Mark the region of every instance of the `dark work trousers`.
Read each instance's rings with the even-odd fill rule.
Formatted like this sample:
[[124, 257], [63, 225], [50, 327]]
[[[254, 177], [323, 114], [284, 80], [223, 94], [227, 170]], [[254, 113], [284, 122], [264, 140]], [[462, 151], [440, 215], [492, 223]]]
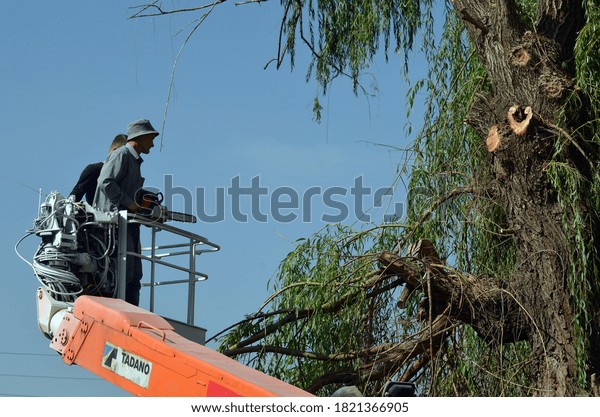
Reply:
[[[138, 306], [139, 304], [141, 285], [141, 281], [143, 273], [142, 268], [142, 263], [140, 258], [132, 255], [127, 255], [126, 260], [126, 301], [131, 304]], [[127, 251], [139, 254], [141, 253], [140, 236], [140, 224], [127, 224]]]

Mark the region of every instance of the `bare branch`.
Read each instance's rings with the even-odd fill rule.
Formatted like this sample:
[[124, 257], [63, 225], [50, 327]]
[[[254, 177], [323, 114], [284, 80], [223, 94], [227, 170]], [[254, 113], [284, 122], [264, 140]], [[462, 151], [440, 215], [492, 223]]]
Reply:
[[269, 0], [247, 0], [245, 1], [233, 3], [237, 6], [249, 4], [257, 4], [266, 2]]
[[325, 361], [343, 361], [356, 359], [361, 353], [353, 352], [327, 354], [303, 351], [276, 346], [254, 345], [233, 349], [228, 349], [223, 352], [226, 355], [231, 357], [242, 354], [253, 353], [276, 353], [296, 357], [314, 360]]
[[[395, 373], [401, 368], [410, 360], [424, 353], [431, 357], [441, 346], [443, 342], [457, 325], [456, 323], [452, 322], [446, 314], [442, 314], [432, 321], [432, 323], [419, 332], [415, 336], [409, 340], [396, 344], [391, 348], [387, 350], [373, 362], [362, 365], [360, 375], [362, 381], [376, 381], [384, 379]], [[424, 361], [421, 365], [425, 365], [428, 361]], [[413, 369], [412, 374], [418, 370]]]
[[[188, 8], [168, 10], [164, 10], [156, 4], [159, 1], [157, 0], [150, 4], [139, 6], [130, 7], [130, 9], [140, 9], [139, 11], [134, 13], [129, 19], [151, 17], [153, 17], [181, 13], [191, 12], [208, 9], [212, 9], [219, 4], [226, 2], [228, 0], [217, 0], [211, 3], [192, 8]], [[157, 11], [153, 13], [151, 12], [145, 13], [146, 11], [154, 8]], [[262, 1], [268, 1], [266, 0], [259, 0]]]
[[444, 314], [436, 318], [432, 323], [400, 343], [389, 343], [360, 350], [361, 351], [328, 354], [304, 351], [275, 346], [257, 345], [225, 350], [224, 354], [231, 357], [242, 354], [253, 353], [274, 353], [306, 359], [331, 362], [353, 360], [359, 358], [374, 358], [371, 362], [366, 363], [357, 371], [345, 369], [326, 374], [316, 380], [307, 391], [314, 392], [326, 385], [337, 383], [346, 382], [349, 378], [364, 382], [380, 380], [387, 378], [416, 356], [422, 355], [420, 360], [411, 365], [407, 371], [410, 376], [428, 363], [428, 358], [432, 357], [432, 351], [437, 351], [445, 339], [458, 324], [450, 322], [448, 316]]

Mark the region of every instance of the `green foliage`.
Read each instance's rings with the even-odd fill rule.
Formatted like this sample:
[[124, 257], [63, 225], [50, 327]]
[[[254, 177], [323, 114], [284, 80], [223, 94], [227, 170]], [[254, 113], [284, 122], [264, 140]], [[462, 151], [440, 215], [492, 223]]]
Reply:
[[[589, 179], [567, 161], [567, 148], [573, 148], [575, 142], [600, 146], [600, 9], [597, 1], [588, 1], [587, 5], [587, 23], [579, 35], [576, 47], [577, 90], [566, 103], [563, 120], [573, 120], [573, 115], [584, 114], [584, 124], [575, 126], [576, 137], [571, 137], [560, 128], [554, 159], [547, 167], [548, 179], [555, 188], [563, 210], [563, 226], [569, 239], [571, 258], [568, 282], [574, 316], [579, 384], [585, 390], [591, 317], [591, 312], [595, 311], [594, 301], [600, 296], [599, 287], [592, 278], [598, 276], [598, 256], [591, 214], [600, 212], [600, 174], [597, 167], [585, 157], [585, 151], [580, 146], [576, 151], [590, 170]], [[416, 163], [411, 168], [411, 187], [415, 189], [438, 190], [426, 200], [415, 199], [410, 215], [415, 222], [431, 203], [462, 183], [484, 183], [489, 176], [489, 161], [480, 138], [458, 127], [477, 90], [486, 88], [485, 72], [469, 54], [469, 46], [461, 42], [460, 23], [446, 22], [446, 30], [437, 57], [427, 78], [418, 87], [429, 86], [431, 105], [425, 125], [415, 144]], [[466, 198], [452, 200], [419, 227], [418, 234], [436, 241], [438, 248], [443, 245], [447, 259], [455, 259], [457, 269], [479, 275], [484, 274], [508, 277], [516, 259], [516, 253], [510, 237], [498, 233], [504, 223], [504, 213], [490, 201], [480, 197], [475, 201]], [[476, 360], [477, 368], [468, 367], [464, 369], [451, 365], [449, 373], [443, 372], [436, 385], [439, 394], [452, 395], [458, 380], [462, 381], [461, 395], [497, 395], [500, 389], [504, 395], [527, 395], [531, 374], [515, 372], [520, 377], [516, 384], [499, 386], [506, 379], [500, 374], [527, 362], [528, 349], [524, 347], [506, 346], [495, 356], [466, 330], [457, 346], [461, 355], [467, 355], [471, 362], [482, 355], [490, 355], [487, 361]], [[519, 5], [527, 20], [533, 21], [536, 2], [520, 1]], [[446, 92], [442, 86], [461, 86]], [[448, 352], [448, 359], [458, 353]], [[438, 80], [436, 85], [427, 80]], [[590, 98], [583, 103], [581, 97]], [[492, 377], [486, 380], [485, 373]]]
[[[491, 183], [490, 157], [481, 138], [463, 123], [477, 93], [490, 90], [487, 74], [466, 38], [463, 24], [453, 12], [446, 13], [442, 35], [433, 37], [432, 2], [394, 1], [281, 1], [285, 9], [284, 25], [286, 50], [293, 64], [294, 48], [300, 41], [309, 46], [314, 54], [307, 78], [314, 76], [323, 91], [336, 76], [347, 75], [353, 80], [356, 92], [361, 74], [380, 48], [406, 52], [411, 49], [420, 30], [429, 65], [426, 78], [415, 80], [407, 97], [409, 117], [419, 95], [429, 97], [423, 124], [408, 155], [410, 163], [399, 169], [398, 177], [410, 176], [406, 224], [357, 230], [341, 225], [330, 226], [308, 239], [299, 241], [295, 250], [284, 259], [271, 286], [274, 294], [257, 313], [221, 340], [222, 349], [238, 350], [239, 342], [255, 335], [265, 336], [251, 344], [260, 348], [244, 353], [242, 359], [265, 372], [304, 388], [329, 372], [359, 368], [365, 361], [358, 353], [372, 346], [404, 341], [416, 332], [414, 299], [405, 310], [396, 309], [397, 290], [374, 295], [373, 273], [376, 269], [375, 255], [398, 245], [401, 249], [421, 236], [432, 241], [445, 263], [457, 270], [479, 276], [488, 275], [509, 280], [518, 257], [511, 236], [503, 232], [507, 221], [501, 208], [480, 191]], [[559, 134], [554, 156], [547, 168], [548, 177], [564, 210], [563, 223], [572, 255], [567, 281], [573, 307], [579, 383], [585, 389], [592, 305], [600, 296], [597, 286], [588, 278], [598, 276], [598, 257], [590, 213], [600, 212], [600, 174], [596, 165], [580, 154], [590, 173], [586, 175], [566, 160], [575, 143], [600, 147], [600, 9], [598, 0], [590, 0], [586, 3], [587, 23], [580, 32], [575, 51], [577, 74], [575, 91], [566, 105], [562, 122], [577, 136], [572, 138], [557, 126]], [[456, 328], [437, 356], [414, 378], [422, 395], [534, 396], [531, 348], [526, 342], [491, 347], [481, 341], [472, 328], [464, 325]], [[532, 27], [537, 1], [522, 0], [517, 3], [525, 24]], [[381, 387], [376, 383], [363, 388], [376, 395]], [[572, 126], [574, 115], [583, 115], [584, 124]], [[314, 106], [317, 119], [322, 108], [317, 96]], [[278, 355], [272, 347], [287, 351]], [[469, 192], [455, 192], [468, 186]]]
[[410, 0], [363, 0], [357, 1], [317, 0], [282, 0], [282, 4], [286, 12], [283, 23], [287, 51], [293, 65], [295, 46], [298, 37], [311, 48], [316, 79], [325, 91], [331, 79], [345, 72], [355, 81], [355, 89], [360, 74], [370, 63], [379, 50], [382, 41], [384, 52], [388, 50], [393, 42], [396, 51], [400, 50], [407, 51], [412, 48], [416, 34], [423, 22], [421, 8], [431, 8], [431, 1], [417, 2]]
[[537, 7], [538, 0], [516, 0], [516, 4], [522, 24], [526, 27], [533, 28], [536, 19]]
[[594, 141], [598, 141], [599, 130], [593, 127], [597, 127], [600, 119], [600, 29], [600, 3], [596, 0], [585, 1], [587, 19], [587, 23], [580, 32], [575, 47], [575, 55], [577, 71], [577, 87], [581, 89], [590, 99], [590, 105], [588, 109], [590, 112], [590, 120], [593, 120], [593, 125], [588, 127], [593, 133], [594, 137]]
[[531, 396], [537, 394], [531, 387], [531, 350], [529, 345], [524, 342], [508, 345], [490, 347], [483, 342], [469, 326], [462, 328], [456, 335], [451, 346], [447, 350], [444, 359], [443, 366], [436, 366], [437, 372], [434, 378], [436, 390], [435, 395], [442, 396], [496, 397], [501, 396]]
[[[280, 0], [285, 10], [282, 25], [282, 37], [280, 49], [280, 61], [286, 53], [293, 69], [295, 62], [295, 52], [298, 42], [308, 47], [312, 53], [312, 60], [308, 66], [307, 80], [314, 77], [324, 95], [331, 81], [340, 76], [347, 76], [352, 80], [354, 93], [363, 88], [360, 83], [360, 78], [364, 70], [368, 68], [379, 51], [383, 51], [387, 60], [389, 50], [393, 48], [394, 52], [404, 51], [406, 62], [419, 30], [425, 26], [425, 33], [432, 33], [431, 26], [433, 22], [431, 14], [433, 0], [426, 0], [417, 2], [413, 0], [367, 0], [349, 1], [327, 0]], [[320, 121], [321, 106], [314, 106], [315, 120]]]
[[[481, 137], [464, 124], [464, 120], [476, 94], [489, 89], [485, 70], [476, 58], [470, 45], [465, 39], [464, 26], [454, 14], [448, 14], [440, 44], [432, 58], [427, 78], [417, 82], [409, 94], [410, 100], [424, 89], [430, 99], [424, 125], [417, 137], [412, 150], [414, 160], [412, 165], [406, 167], [405, 175], [410, 175], [410, 190], [414, 193], [409, 200], [408, 226], [415, 229], [410, 236], [423, 236], [434, 242], [441, 256], [458, 270], [480, 276], [487, 275], [508, 278], [516, 260], [516, 252], [510, 236], [499, 233], [505, 223], [504, 213], [493, 201], [477, 193], [477, 189], [484, 189], [491, 179], [489, 156]], [[526, 371], [529, 351], [525, 344], [496, 346], [492, 349], [479, 338], [469, 326], [458, 328], [452, 340], [422, 378], [428, 382], [430, 395], [510, 396], [528, 394], [532, 375]], [[465, 185], [470, 185], [475, 192], [445, 200], [445, 196]], [[423, 213], [428, 213], [434, 205], [438, 208], [422, 223]], [[439, 207], [437, 201], [444, 201]]]
[[[280, 265], [276, 279], [272, 284], [274, 295], [264, 304], [270, 306], [267, 315], [260, 311], [221, 340], [221, 348], [234, 350], [239, 341], [251, 335], [265, 333], [265, 338], [260, 342], [262, 346], [273, 346], [284, 348], [288, 355], [273, 355], [267, 350], [249, 353], [244, 360], [261, 371], [306, 389], [319, 376], [329, 372], [346, 368], [355, 369], [360, 360], [357, 353], [376, 344], [397, 340], [398, 335], [389, 332], [390, 328], [394, 328], [398, 316], [388, 292], [377, 296], [368, 296], [373, 289], [373, 261], [376, 254], [394, 244], [395, 238], [394, 228], [377, 228], [357, 234], [355, 230], [339, 225], [331, 225], [309, 239], [302, 239], [297, 242], [297, 246]], [[276, 326], [277, 332], [268, 333], [269, 326]], [[290, 319], [289, 324], [280, 326], [283, 321]]]
[[[413, 163], [405, 168], [403, 173], [411, 176], [408, 221], [418, 229], [412, 234], [426, 237], [434, 241], [443, 258], [449, 260], [457, 269], [477, 275], [495, 274], [500, 276], [512, 267], [515, 257], [511, 238], [498, 233], [505, 222], [504, 215], [498, 206], [484, 196], [477, 194], [477, 190], [485, 188], [491, 179], [489, 156], [481, 137], [464, 123], [471, 104], [476, 94], [489, 88], [485, 71], [475, 56], [470, 46], [465, 40], [463, 23], [453, 14], [449, 14], [445, 23], [442, 40], [436, 54], [431, 61], [431, 67], [426, 79], [418, 81], [409, 93], [409, 97], [413, 97], [425, 89], [430, 99], [424, 124], [412, 148]], [[470, 185], [475, 192], [446, 200], [425, 222], [420, 221], [424, 213], [431, 209], [435, 202], [464, 185]]]
[[[582, 388], [586, 387], [587, 354], [590, 344], [589, 336], [592, 332], [591, 323], [596, 301], [600, 295], [600, 287], [597, 282], [588, 277], [598, 277], [598, 254], [596, 248], [597, 240], [592, 219], [593, 214], [600, 212], [600, 172], [594, 161], [590, 160], [581, 146], [575, 146], [575, 142], [594, 147], [600, 144], [600, 2], [592, 0], [585, 3], [587, 22], [579, 34], [575, 47], [575, 54], [577, 77], [577, 88], [565, 104], [561, 123], [566, 123], [583, 114], [584, 124], [575, 126], [573, 137], [560, 128], [553, 161], [548, 165], [548, 178], [557, 191], [559, 201], [564, 210], [562, 219], [565, 232], [569, 239], [571, 255], [568, 282], [574, 314], [573, 322], [577, 343], [577, 358], [579, 383]], [[586, 166], [584, 171], [589, 173], [588, 177], [583, 175], [581, 169], [568, 162], [565, 156], [572, 147]]]
[[323, 109], [318, 98], [319, 97], [315, 97], [313, 104], [313, 112], [314, 118], [317, 123], [320, 123], [321, 119], [321, 113]]
[[568, 273], [568, 281], [574, 312], [573, 324], [577, 342], [577, 359], [579, 375], [579, 383], [584, 387], [589, 342], [586, 336], [592, 329], [588, 326], [591, 322], [590, 311], [590, 299], [595, 292], [587, 278], [592, 273], [597, 277], [596, 270], [590, 272], [590, 268], [595, 269], [595, 262], [591, 261], [590, 257], [596, 257], [593, 237], [590, 233], [593, 227], [590, 221], [590, 216], [585, 214], [581, 211], [582, 205], [581, 197], [585, 198], [580, 191], [590, 186], [578, 170], [566, 163], [554, 161], [548, 165], [548, 175], [551, 182], [557, 190], [559, 201], [564, 208], [563, 221], [563, 226], [568, 234], [571, 253], [570, 269]]

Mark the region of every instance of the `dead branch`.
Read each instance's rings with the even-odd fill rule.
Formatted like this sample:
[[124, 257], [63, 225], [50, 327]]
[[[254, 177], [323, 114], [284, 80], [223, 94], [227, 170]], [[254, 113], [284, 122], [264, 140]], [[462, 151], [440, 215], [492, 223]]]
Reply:
[[[278, 321], [267, 326], [258, 333], [247, 338], [230, 347], [227, 351], [233, 352], [243, 347], [248, 346], [261, 340], [274, 333], [287, 324], [304, 319], [317, 312], [317, 308], [304, 308], [300, 309], [283, 310], [286, 315]], [[358, 297], [360, 293], [380, 282], [382, 277], [379, 273], [371, 274], [371, 278], [366, 281], [362, 286], [353, 291], [348, 292], [339, 298], [333, 300], [323, 305], [318, 308], [319, 313], [335, 313], [341, 310], [347, 306], [349, 301]], [[402, 285], [402, 281], [398, 280], [389, 288], [391, 289], [396, 287]]]
[[[211, 3], [205, 4], [197, 7], [168, 10], [164, 10], [157, 4], [158, 0], [152, 3], [141, 6], [130, 7], [130, 9], [141, 9], [132, 15], [131, 14], [130, 19], [161, 16], [179, 13], [191, 12], [213, 8], [218, 5], [227, 1], [228, 0], [217, 0]], [[145, 12], [152, 9], [157, 11], [153, 12]]]
[[323, 361], [344, 361], [356, 359], [357, 357], [361, 356], [361, 352], [352, 352], [342, 353], [326, 354], [314, 352], [296, 350], [277, 346], [263, 345], [254, 345], [233, 349], [228, 349], [222, 352], [224, 355], [231, 357], [243, 354], [252, 353], [273, 353], [282, 354], [288, 356], [297, 357], [307, 359]]
[[357, 372], [355, 370], [348, 368], [342, 369], [327, 373], [316, 379], [306, 390], [306, 391], [314, 394], [320, 389], [328, 385], [336, 384], [351, 385], [356, 385], [360, 383]]
[[[433, 353], [437, 352], [451, 332], [457, 325], [455, 322], [451, 321], [445, 313], [436, 318], [433, 322], [418, 333], [418, 337], [414, 337], [409, 340], [396, 344], [392, 347], [384, 351], [382, 351], [375, 361], [361, 365], [359, 375], [362, 382], [382, 380], [397, 372], [412, 359], [423, 354], [433, 357]], [[410, 373], [416, 373], [418, 369], [413, 369]], [[428, 361], [423, 361], [421, 366], [425, 365]]]

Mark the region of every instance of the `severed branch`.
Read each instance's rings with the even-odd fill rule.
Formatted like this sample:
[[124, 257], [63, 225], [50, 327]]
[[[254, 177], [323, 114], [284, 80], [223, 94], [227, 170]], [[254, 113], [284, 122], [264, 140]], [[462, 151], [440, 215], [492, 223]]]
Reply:
[[[378, 358], [374, 363], [378, 362], [384, 357], [392, 356], [397, 358], [399, 354], [407, 360], [426, 351], [429, 345], [431, 336], [436, 337], [442, 333], [451, 330], [455, 325], [449, 323], [447, 319], [436, 320], [432, 326], [427, 326], [404, 341], [399, 343], [388, 343], [381, 345], [368, 347], [355, 352], [333, 353], [328, 354], [315, 352], [303, 351], [277, 346], [263, 345], [257, 345], [241, 347], [234, 349], [229, 349], [223, 352], [227, 356], [235, 356], [240, 354], [255, 353], [275, 353], [315, 360], [325, 361], [329, 362], [334, 361], [345, 361], [360, 358]], [[423, 346], [424, 342], [427, 346]]]
[[[316, 352], [279, 346], [260, 344], [265, 338], [291, 323], [308, 318], [316, 312], [316, 308], [283, 309], [277, 312], [281, 317], [223, 352], [228, 357], [251, 353], [270, 353], [330, 363], [341, 363], [349, 361], [359, 361], [360, 365], [354, 370], [342, 369], [321, 376], [311, 384], [310, 392], [314, 392], [326, 385], [344, 383], [350, 380], [357, 384], [386, 380], [401, 372], [402, 378], [409, 379], [429, 364], [456, 327], [462, 324], [470, 324], [480, 337], [490, 343], [497, 344], [514, 342], [528, 337], [530, 322], [515, 298], [511, 296], [502, 284], [490, 278], [459, 274], [447, 267], [439, 257], [433, 244], [424, 238], [407, 248], [408, 256], [402, 257], [392, 252], [382, 252], [377, 259], [381, 269], [372, 275], [360, 286], [321, 306], [318, 312], [335, 314], [347, 307], [359, 292], [366, 292], [366, 297], [375, 297], [385, 290], [391, 290], [403, 284], [411, 288], [413, 294], [422, 293], [426, 313], [420, 329], [399, 342], [387, 343], [347, 352]], [[263, 319], [274, 314], [265, 313], [247, 319]]]
[[[441, 314], [434, 320], [420, 331], [407, 340], [396, 344], [384, 350], [380, 350], [375, 361], [362, 365], [359, 370], [359, 376], [362, 382], [377, 381], [385, 379], [397, 372], [412, 359], [420, 355], [431, 357], [436, 353], [458, 323], [454, 321], [446, 314]], [[421, 367], [425, 366], [428, 360], [424, 360], [415, 362]], [[418, 370], [411, 365], [409, 368], [411, 374], [415, 374]]]
[[[305, 319], [316, 312], [316, 308], [304, 308], [279, 310], [281, 317], [254, 334], [227, 349], [223, 353], [230, 357], [251, 353], [271, 353], [324, 362], [339, 363], [358, 360], [360, 364], [355, 370], [342, 369], [323, 375], [313, 382], [310, 392], [314, 392], [326, 385], [354, 381], [358, 384], [385, 380], [400, 372], [403, 378], [409, 379], [429, 364], [456, 327], [462, 324], [470, 324], [482, 339], [494, 344], [509, 343], [525, 339], [528, 335], [528, 322], [516, 299], [510, 295], [504, 286], [490, 278], [459, 274], [447, 267], [439, 257], [433, 244], [424, 238], [407, 248], [408, 256], [402, 257], [392, 252], [384, 252], [378, 255], [380, 270], [370, 275], [364, 284], [321, 306], [318, 311], [334, 314], [344, 309], [359, 292], [366, 292], [367, 297], [375, 297], [384, 290], [391, 290], [401, 285], [412, 288], [412, 294], [427, 292], [423, 295], [427, 305], [425, 317], [420, 329], [399, 342], [387, 343], [347, 352], [315, 352], [287, 347], [266, 345], [258, 343], [288, 324]], [[264, 319], [263, 314], [248, 319]]]
[[[261, 340], [274, 333], [287, 324], [304, 319], [315, 313], [316, 309], [312, 308], [300, 308], [298, 309], [285, 310], [285, 315], [276, 322], [268, 325], [258, 333], [247, 338], [228, 348], [227, 352], [236, 352], [243, 347], [248, 346]], [[318, 311], [328, 313], [334, 313], [341, 310], [346, 307], [351, 300], [357, 297], [360, 292], [372, 287], [381, 281], [383, 275], [375, 273], [360, 287], [353, 291], [349, 291], [340, 297], [321, 306]], [[392, 285], [387, 288], [391, 289], [403, 285], [402, 280], [396, 280]], [[378, 295], [377, 291], [370, 295], [368, 293], [366, 297]]]
[[[523, 109], [516, 105], [510, 107], [507, 113], [507, 117], [509, 128], [515, 135], [520, 136], [524, 135], [528, 130], [532, 120], [534, 113], [531, 107], [528, 106]], [[486, 139], [486, 145], [489, 152], [492, 153], [498, 150], [502, 143], [503, 138], [498, 125], [494, 125], [489, 128], [488, 135]]]
[[[433, 321], [442, 310], [449, 308], [448, 317], [470, 325], [475, 329], [480, 337], [490, 343], [510, 343], [526, 339], [529, 334], [529, 322], [527, 314], [521, 309], [517, 301], [508, 292], [503, 283], [486, 277], [476, 277], [469, 275], [456, 273], [443, 265], [435, 264], [421, 259], [422, 269], [416, 268], [414, 262], [410, 262], [394, 253], [384, 251], [379, 257], [379, 261], [384, 273], [395, 275], [404, 281], [407, 286], [414, 288], [425, 288], [430, 285], [431, 296], [426, 295], [429, 306], [433, 306], [434, 317], [428, 318]], [[425, 272], [429, 271], [430, 283], [424, 282]]]
[[449, 319], [447, 315], [443, 314], [437, 317], [433, 322], [400, 343], [390, 343], [368, 348], [355, 352], [334, 353], [330, 354], [302, 351], [275, 346], [254, 345], [225, 351], [224, 354], [228, 356], [251, 353], [275, 353], [307, 359], [330, 362], [335, 361], [347, 361], [362, 358], [368, 361], [360, 367], [358, 371], [345, 368], [322, 376], [312, 383], [306, 391], [315, 392], [327, 385], [337, 383], [347, 383], [351, 380], [353, 384], [377, 381], [387, 379], [415, 357], [421, 356], [421, 359], [410, 365], [404, 373], [408, 376], [418, 372], [439, 349], [457, 324]]
[[328, 354], [297, 350], [293, 349], [276, 346], [257, 345], [248, 346], [234, 349], [228, 349], [222, 352], [224, 355], [231, 357], [243, 354], [252, 353], [274, 353], [307, 359], [323, 361], [343, 361], [356, 359], [362, 354], [359, 352], [352, 352]]
[[327, 373], [321, 376], [314, 381], [306, 390], [306, 391], [314, 394], [320, 389], [328, 385], [336, 384], [351, 385], [356, 385], [360, 383], [358, 376], [356, 371], [350, 368], [342, 369]]

